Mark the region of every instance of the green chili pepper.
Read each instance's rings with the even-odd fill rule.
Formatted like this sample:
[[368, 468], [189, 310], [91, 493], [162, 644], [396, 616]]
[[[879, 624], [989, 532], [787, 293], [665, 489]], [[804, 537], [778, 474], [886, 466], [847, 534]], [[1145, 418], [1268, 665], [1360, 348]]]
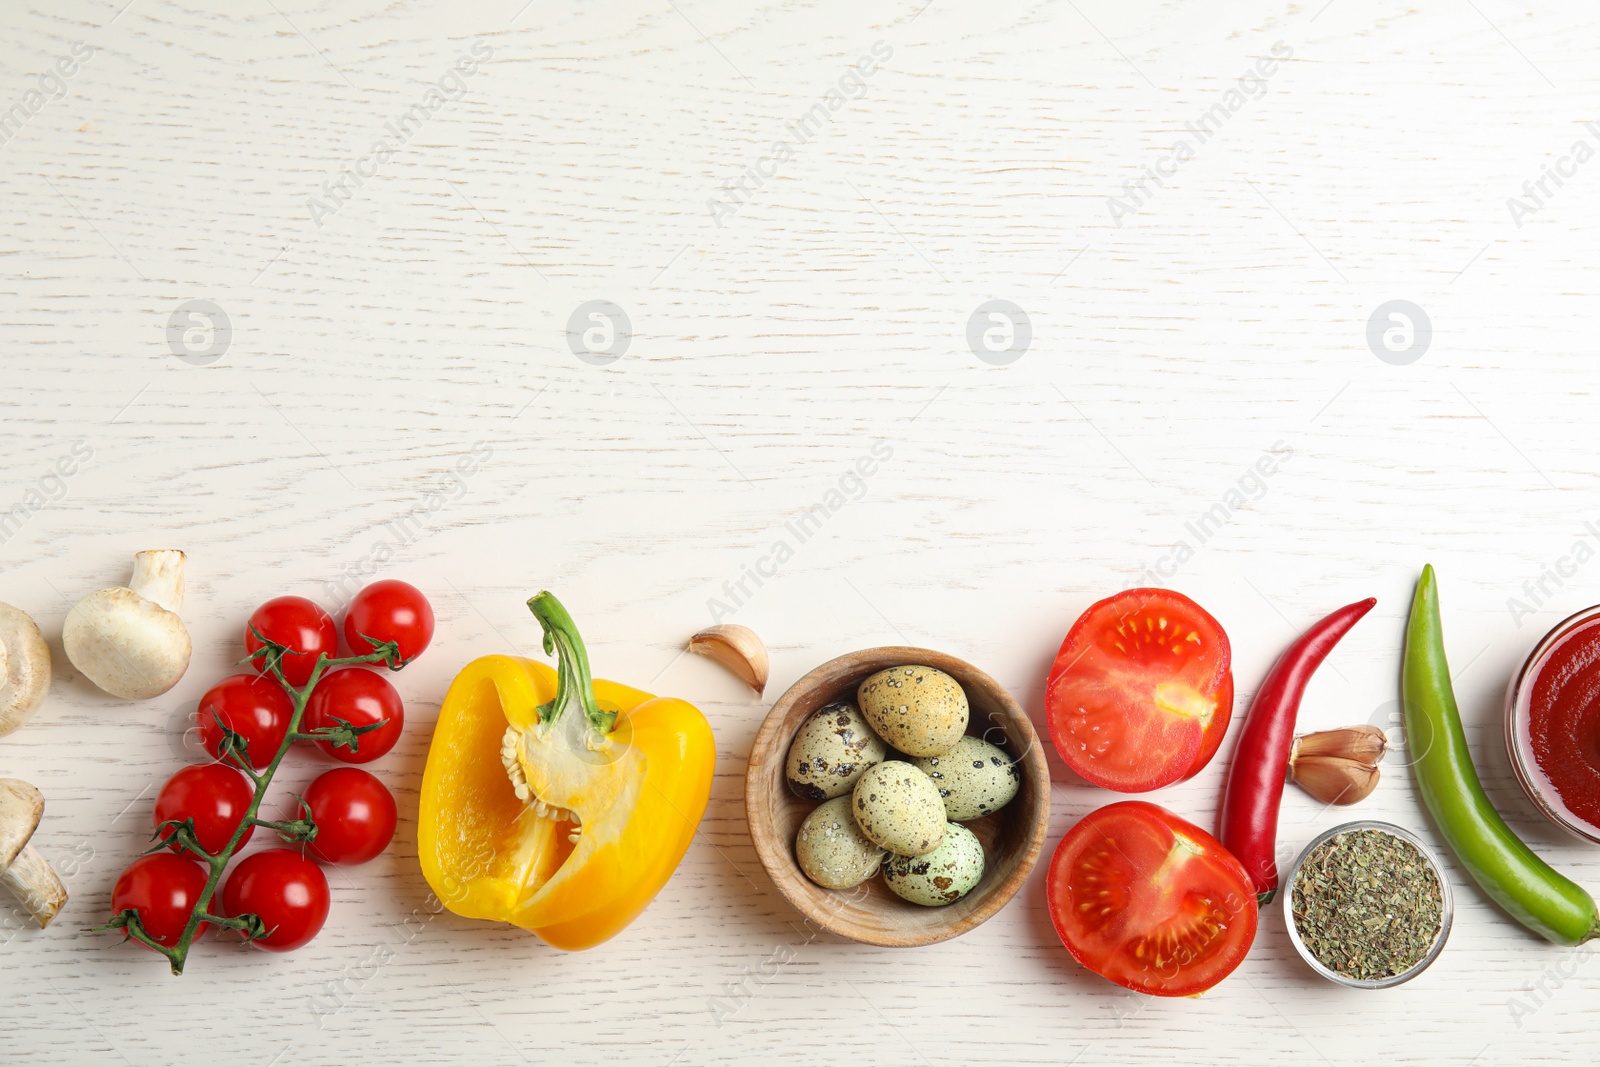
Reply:
[[1402, 689], [1406, 742], [1420, 794], [1447, 844], [1484, 892], [1522, 924], [1554, 943], [1572, 946], [1600, 935], [1600, 922], [1595, 901], [1588, 892], [1550, 867], [1517, 837], [1490, 803], [1471, 761], [1445, 657], [1434, 572], [1430, 566], [1425, 567], [1415, 593], [1407, 630], [1402, 673]]

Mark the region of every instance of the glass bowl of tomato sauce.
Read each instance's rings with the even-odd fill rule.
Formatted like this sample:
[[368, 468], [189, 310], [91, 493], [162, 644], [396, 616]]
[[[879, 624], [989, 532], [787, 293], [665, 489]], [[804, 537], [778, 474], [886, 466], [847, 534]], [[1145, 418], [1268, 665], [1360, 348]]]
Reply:
[[1557, 624], [1539, 641], [1509, 683], [1506, 699], [1506, 744], [1513, 772], [1526, 795], [1552, 822], [1580, 838], [1600, 844], [1600, 605], [1582, 611]]

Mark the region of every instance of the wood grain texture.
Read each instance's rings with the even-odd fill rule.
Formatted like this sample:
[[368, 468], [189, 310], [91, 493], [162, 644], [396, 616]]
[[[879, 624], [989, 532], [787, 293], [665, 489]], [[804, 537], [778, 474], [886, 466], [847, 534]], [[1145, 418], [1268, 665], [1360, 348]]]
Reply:
[[[57, 654], [53, 696], [28, 726], [0, 742], [0, 773], [32, 780], [49, 799], [39, 845], [63, 870], [72, 900], [48, 932], [5, 923], [3, 1048], [26, 1062], [213, 1063], [196, 1034], [235, 1033], [240, 1063], [553, 1063], [1116, 1064], [1174, 1057], [1220, 1063], [1593, 1063], [1597, 956], [1547, 947], [1509, 922], [1451, 866], [1459, 909], [1448, 950], [1418, 981], [1378, 994], [1334, 989], [1301, 966], [1273, 916], [1237, 975], [1199, 1001], [1145, 1001], [1083, 972], [1058, 945], [1044, 910], [1042, 866], [1007, 910], [960, 940], [899, 952], [811, 936], [762, 872], [744, 825], [744, 760], [767, 707], [681, 645], [725, 603], [773, 649], [772, 694], [836, 654], [891, 643], [947, 649], [996, 676], [1040, 725], [1044, 672], [1067, 626], [1090, 602], [1160, 566], [1229, 629], [1242, 706], [1284, 644], [1331, 607], [1373, 594], [1380, 602], [1317, 676], [1301, 727], [1395, 722], [1403, 611], [1421, 564], [1436, 565], [1463, 712], [1490, 793], [1543, 856], [1600, 889], [1600, 853], [1545, 824], [1512, 780], [1500, 739], [1504, 683], [1545, 627], [1600, 598], [1600, 564], [1571, 565], [1575, 543], [1600, 543], [1593, 344], [1600, 293], [1600, 161], [1572, 162], [1600, 94], [1600, 12], [1576, 3], [1222, 0], [1209, 3], [626, 0], [584, 7], [524, 1], [238, 0], [219, 10], [172, 0], [17, 0], [0, 11], [0, 106], [29, 112], [0, 145], [0, 515], [37, 498], [0, 542], [0, 599], [33, 612]], [[403, 575], [435, 596], [439, 639], [397, 682], [408, 703], [408, 734], [375, 768], [397, 792], [403, 827], [388, 856], [334, 876], [333, 918], [314, 944], [288, 957], [206, 944], [176, 982], [149, 956], [95, 933], [116, 874], [143, 846], [152, 793], [183, 759], [186, 715], [233, 660], [249, 608], [283, 591], [337, 603], [342, 579]], [[431, 913], [413, 851], [417, 784], [436, 707], [454, 671], [478, 653], [536, 647], [525, 598], [553, 587], [583, 623], [598, 674], [694, 700], [718, 731], [719, 771], [702, 831], [667, 890], [625, 935], [591, 953], [563, 956], [512, 930]], [[166, 698], [127, 706], [96, 693], [60, 656], [60, 622], [77, 596], [123, 578], [132, 551], [169, 545], [189, 551], [193, 667]], [[1348, 813], [1285, 797], [1280, 857], [1348, 815], [1387, 818], [1438, 840], [1394, 756], [1374, 796]], [[1112, 218], [1109, 205], [1281, 43], [1293, 52], [1134, 213]], [[493, 54], [329, 215], [309, 208], [478, 43]], [[1434, 325], [1424, 358], [1395, 367], [1368, 350], [1367, 317], [1392, 298], [1420, 304]], [[1032, 344], [1007, 367], [977, 360], [965, 338], [975, 308], [1001, 298], [1028, 313]], [[594, 367], [570, 352], [568, 318], [595, 298], [625, 309], [633, 332], [623, 359]], [[168, 317], [187, 300], [214, 301], [234, 330], [222, 358], [194, 366], [168, 348]], [[880, 41], [891, 54], [803, 143], [788, 133]], [[1110, 795], [1075, 782], [1052, 754], [1052, 841]], [[1211, 769], [1154, 799], [1205, 825], [1213, 818], [1229, 743]], [[776, 568], [773, 545], [833, 491], [844, 502]], [[39, 79], [80, 40], [95, 51], [47, 102]], [[1544, 180], [1536, 211], [1514, 219], [1506, 201]], [[706, 205], [743, 182], [745, 202], [719, 220]], [[1187, 525], [1221, 505], [1223, 520], [1201, 539]], [[321, 766], [308, 758], [287, 769], [286, 791]]]

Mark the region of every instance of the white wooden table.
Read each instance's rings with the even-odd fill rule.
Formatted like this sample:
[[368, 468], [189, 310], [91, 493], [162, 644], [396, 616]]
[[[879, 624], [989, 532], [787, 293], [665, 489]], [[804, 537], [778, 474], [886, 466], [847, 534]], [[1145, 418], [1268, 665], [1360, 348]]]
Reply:
[[[963, 939], [918, 951], [878, 950], [807, 936], [760, 869], [742, 821], [743, 758], [766, 708], [715, 666], [677, 651], [723, 602], [774, 649], [772, 696], [826, 657], [902, 640], [964, 655], [1008, 684], [1037, 718], [1047, 662], [1082, 608], [1147, 572], [1206, 604], [1233, 636], [1241, 707], [1297, 628], [1362, 595], [1381, 601], [1320, 674], [1301, 717], [1309, 728], [1391, 719], [1405, 602], [1422, 563], [1436, 564], [1468, 730], [1493, 798], [1550, 861], [1600, 889], [1600, 855], [1545, 826], [1508, 777], [1498, 714], [1506, 677], [1549, 624], [1600, 598], [1600, 565], [1545, 579], [1578, 542], [1600, 544], [1594, 349], [1600, 269], [1598, 13], [1582, 3], [1213, 0], [1209, 3], [625, 0], [605, 4], [232, 0], [225, 15], [170, 0], [14, 0], [0, 15], [0, 435], [4, 464], [0, 598], [33, 611], [55, 646], [58, 678], [46, 709], [0, 745], [0, 772], [33, 780], [49, 797], [38, 843], [68, 874], [71, 903], [47, 932], [4, 926], [0, 1042], [15, 1062], [672, 1064], [1593, 1063], [1600, 1044], [1596, 956], [1535, 941], [1457, 875], [1457, 928], [1439, 964], [1407, 987], [1365, 994], [1323, 984], [1295, 958], [1276, 911], [1237, 975], [1200, 1000], [1142, 1000], [1076, 967], [1050, 931], [1040, 871], [1006, 912]], [[261, 599], [292, 591], [336, 605], [339, 582], [383, 573], [425, 587], [440, 614], [434, 649], [399, 678], [411, 725], [378, 770], [400, 798], [403, 826], [388, 855], [334, 876], [334, 915], [318, 940], [291, 956], [205, 943], [177, 980], [153, 957], [97, 933], [116, 874], [143, 847], [152, 793], [181, 764], [183, 717], [237, 655], [242, 620]], [[413, 851], [418, 781], [436, 708], [454, 671], [479, 653], [537, 647], [525, 597], [555, 588], [581, 619], [599, 674], [695, 700], [718, 731], [718, 777], [701, 834], [656, 904], [619, 939], [566, 956], [511, 928], [429, 914]], [[136, 549], [188, 550], [193, 667], [166, 698], [129, 706], [94, 691], [60, 655], [60, 623], [78, 595], [121, 580]], [[1355, 814], [1390, 818], [1435, 839], [1399, 761]], [[1212, 820], [1228, 748], [1205, 775], [1153, 798], [1204, 825]], [[1052, 838], [1112, 795], [1077, 784], [1057, 762]], [[1289, 791], [1280, 853], [1343, 818]], [[1382, 314], [1369, 347], [1368, 317], [1394, 299], [1423, 308], [1432, 336]], [[784, 525], [820, 503], [827, 521], [801, 544]], [[76, 445], [93, 454], [70, 479], [45, 477]], [[865, 480], [851, 471], [875, 446], [891, 455]], [[1252, 481], [1257, 458], [1278, 450], [1277, 472]]]

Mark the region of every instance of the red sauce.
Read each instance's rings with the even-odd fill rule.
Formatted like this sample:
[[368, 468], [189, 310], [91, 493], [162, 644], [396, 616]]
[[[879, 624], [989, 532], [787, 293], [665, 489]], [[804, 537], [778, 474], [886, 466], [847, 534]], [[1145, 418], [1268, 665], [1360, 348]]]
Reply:
[[1549, 650], [1536, 672], [1529, 707], [1529, 733], [1534, 760], [1572, 814], [1600, 828], [1600, 618], [1579, 626]]

